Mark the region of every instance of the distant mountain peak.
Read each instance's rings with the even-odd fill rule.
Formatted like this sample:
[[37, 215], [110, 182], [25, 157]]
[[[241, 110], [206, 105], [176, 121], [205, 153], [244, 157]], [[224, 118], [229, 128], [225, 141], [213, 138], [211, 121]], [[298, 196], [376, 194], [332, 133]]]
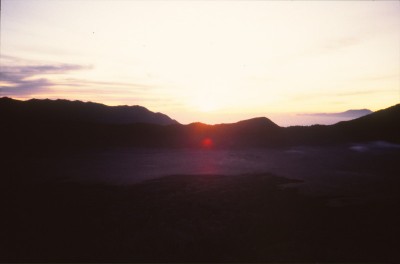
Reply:
[[368, 109], [351, 109], [343, 112], [327, 113], [310, 113], [300, 114], [298, 115], [311, 116], [316, 116], [335, 117], [354, 118], [356, 118], [361, 117], [372, 113], [374, 112]]
[[[279, 127], [279, 126], [269, 119], [265, 117], [256, 117], [254, 118], [248, 119], [239, 121], [234, 123], [227, 123], [215, 124], [214, 126], [229, 126], [234, 125], [253, 126], [260, 126]], [[212, 126], [208, 124], [200, 122], [192, 122], [194, 123], [190, 123], [189, 126], [201, 127], [204, 126]]]
[[245, 120], [240, 121], [235, 124], [239, 124], [246, 125], [261, 126], [268, 126], [279, 127], [279, 126], [269, 119], [265, 117], [255, 117], [257, 118], [253, 118]]
[[338, 115], [346, 115], [355, 116], [353, 115], [362, 116], [367, 115], [372, 113], [374, 112], [368, 109], [350, 109], [352, 110], [348, 110], [344, 112], [338, 113]]

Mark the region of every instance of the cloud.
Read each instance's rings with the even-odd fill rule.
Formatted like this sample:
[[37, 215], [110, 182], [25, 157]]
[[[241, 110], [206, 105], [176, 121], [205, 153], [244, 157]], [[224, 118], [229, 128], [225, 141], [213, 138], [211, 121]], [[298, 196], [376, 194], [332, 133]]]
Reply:
[[39, 62], [6, 55], [2, 55], [1, 59], [0, 78], [0, 97], [6, 96], [20, 98], [58, 98], [91, 101], [93, 100], [114, 105], [119, 104], [136, 104], [145, 105], [149, 107], [164, 107], [177, 108], [182, 107], [182, 103], [168, 94], [168, 90], [153, 83], [144, 83], [113, 81], [76, 78], [69, 73], [75, 71], [89, 70], [94, 67], [76, 64], [56, 63], [55, 64]]
[[370, 95], [383, 93], [394, 92], [394, 90], [390, 89], [370, 89], [368, 90], [357, 90], [341, 91], [323, 92], [301, 93], [290, 96], [288, 97], [291, 99], [297, 101], [308, 101], [313, 100], [317, 98], [334, 98], [353, 97], [365, 95]]
[[[389, 89], [375, 89], [371, 90], [362, 90], [338, 92], [332, 95], [337, 96], [342, 97], [353, 96], [366, 95], [377, 94], [385, 92], [393, 92], [393, 90]], [[331, 95], [327, 95], [327, 96], [331, 96]]]
[[63, 78], [59, 76], [55, 80], [47, 75], [57, 74], [58, 75], [74, 71], [89, 70], [94, 68], [86, 65], [59, 63], [57, 64], [41, 64], [34, 61], [6, 55], [2, 55], [1, 59], [2, 63], [0, 70], [0, 96], [9, 96], [28, 97], [37, 96], [41, 94], [58, 93], [74, 95], [80, 94], [91, 97], [101, 95], [108, 95], [115, 99], [115, 94], [123, 94], [133, 99], [130, 100], [139, 101], [137, 98], [139, 96], [142, 100], [146, 100], [146, 93], [150, 90], [154, 90], [156, 86], [148, 84], [91, 80], [77, 78], [73, 78], [66, 76]]
[[14, 96], [29, 95], [49, 91], [51, 86], [57, 85], [56, 83], [46, 78], [34, 78], [39, 75], [48, 74], [60, 74], [72, 71], [89, 69], [91, 67], [74, 64], [49, 64], [47, 65], [39, 65], [17, 66], [2, 66], [0, 70], [0, 95], [4, 96], [9, 95]]
[[66, 78], [61, 82], [57, 83], [60, 85], [71, 86], [77, 86], [82, 88], [89, 87], [98, 87], [100, 91], [101, 90], [100, 88], [105, 86], [108, 91], [110, 87], [114, 88], [112, 90], [113, 93], [123, 92], [127, 92], [126, 88], [129, 88], [129, 91], [133, 92], [137, 92], [144, 91], [144, 90], [154, 88], [153, 86], [144, 84], [140, 84], [136, 83], [136, 84], [125, 82], [119, 82], [99, 81], [82, 79], [72, 78]]

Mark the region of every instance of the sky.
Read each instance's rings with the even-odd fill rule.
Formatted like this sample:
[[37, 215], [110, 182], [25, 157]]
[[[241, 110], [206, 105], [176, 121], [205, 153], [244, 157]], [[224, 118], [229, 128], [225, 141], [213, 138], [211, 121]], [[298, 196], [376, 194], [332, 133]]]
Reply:
[[310, 115], [297, 115], [307, 113], [329, 113], [366, 108], [376, 111], [400, 102], [400, 1], [191, 1], [73, 0], [1, 0], [0, 95], [24, 100], [34, 98], [66, 99], [97, 102], [109, 105], [141, 105], [152, 111], [164, 113], [184, 124], [198, 121], [211, 124], [233, 122], [257, 116], [267, 116], [280, 125], [309, 124], [315, 122], [324, 123], [328, 120], [310, 120]]

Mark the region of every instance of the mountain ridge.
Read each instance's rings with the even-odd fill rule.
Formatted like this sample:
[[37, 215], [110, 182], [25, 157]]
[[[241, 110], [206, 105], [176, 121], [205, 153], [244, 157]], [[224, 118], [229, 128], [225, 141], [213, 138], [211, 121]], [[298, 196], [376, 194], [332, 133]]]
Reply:
[[129, 106], [125, 105], [117, 106], [108, 106], [104, 104], [89, 102], [84, 102], [76, 100], [72, 101], [63, 99], [52, 100], [48, 99], [32, 99], [25, 101], [17, 100], [6, 97], [0, 98], [0, 110], [9, 112], [7, 113], [14, 118], [35, 118], [44, 121], [55, 121], [86, 122], [106, 124], [121, 124], [144, 123], [150, 123], [162, 125], [177, 124], [179, 123], [175, 120], [162, 113], [153, 112], [142, 106], [137, 105]]
[[[400, 144], [400, 104], [393, 106], [353, 120], [340, 122], [333, 125], [322, 125], [281, 127], [265, 117], [258, 117], [233, 123], [210, 125], [199, 122], [183, 125], [176, 122], [165, 125], [139, 122], [126, 124], [122, 123], [117, 124], [76, 121], [68, 121], [55, 119], [50, 121], [42, 118], [21, 119], [9, 113], [19, 113], [14, 109], [7, 114], [0, 103], [0, 121], [7, 129], [0, 130], [0, 135], [4, 143], [4, 148], [14, 151], [21, 149], [31, 149], [35, 150], [50, 149], [55, 152], [60, 148], [68, 148], [72, 149], [87, 148], [129, 147], [154, 148], [206, 148], [246, 148], [269, 147], [288, 147], [298, 145], [320, 145], [339, 144], [355, 142], [378, 141], [380, 140]], [[13, 105], [16, 109], [22, 104]], [[37, 117], [39, 113], [35, 113], [32, 117]], [[208, 144], [202, 144], [207, 140]]]

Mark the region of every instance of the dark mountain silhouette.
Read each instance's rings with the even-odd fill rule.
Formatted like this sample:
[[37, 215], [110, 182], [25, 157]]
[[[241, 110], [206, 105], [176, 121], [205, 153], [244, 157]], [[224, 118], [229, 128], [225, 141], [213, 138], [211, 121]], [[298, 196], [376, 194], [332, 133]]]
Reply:
[[400, 104], [396, 105], [353, 120], [340, 122], [333, 125], [315, 125], [307, 127], [303, 127], [299, 126], [289, 127], [285, 129], [285, 139], [287, 144], [332, 144], [350, 142], [360, 142], [382, 140], [400, 144], [400, 121]]
[[[73, 102], [62, 100], [53, 101], [47, 100], [31, 100], [24, 102], [3, 98], [0, 102], [0, 112], [2, 127], [0, 134], [5, 149], [16, 151], [30, 149], [34, 151], [55, 151], [59, 149], [125, 147], [201, 148], [280, 147], [298, 145], [310, 145], [333, 144], [382, 140], [400, 144], [400, 105], [396, 105], [350, 121], [340, 122], [334, 125], [295, 126], [286, 128], [280, 127], [267, 118], [263, 117], [246, 120], [230, 124], [209, 125], [200, 123], [194, 123], [187, 125], [182, 125], [163, 115], [151, 113], [147, 109], [139, 107], [108, 107], [103, 105], [91, 103]], [[126, 124], [127, 113], [137, 113], [141, 111], [152, 117], [160, 123], [164, 124], [155, 117], [160, 117], [166, 124], [168, 120], [170, 125], [151, 124], [151, 122]], [[112, 116], [116, 116], [113, 123]]]
[[[0, 257], [0, 261], [13, 263], [26, 262], [181, 262], [317, 262], [383, 262], [398, 263], [400, 258], [397, 242], [400, 233], [398, 212], [399, 202], [398, 151], [391, 154], [376, 152], [364, 155], [357, 152], [329, 147], [292, 159], [282, 155], [280, 164], [270, 161], [279, 171], [283, 164], [300, 171], [298, 175], [313, 173], [319, 176], [304, 177], [304, 184], [317, 192], [311, 195], [298, 190], [296, 186], [281, 186], [301, 181], [258, 171], [258, 165], [248, 169], [258, 173], [235, 174], [177, 174], [133, 184], [114, 184], [100, 183], [93, 179], [105, 175], [109, 178], [117, 178], [126, 173], [133, 177], [139, 176], [135, 166], [125, 167], [120, 165], [137, 158], [137, 152], [144, 156], [161, 153], [154, 158], [175, 164], [167, 155], [176, 151], [160, 151], [122, 150], [118, 147], [157, 148], [226, 148], [283, 147], [298, 145], [318, 145], [381, 140], [400, 143], [400, 104], [353, 120], [330, 125], [280, 127], [267, 118], [261, 117], [230, 124], [209, 125], [201, 123], [183, 125], [173, 122], [168, 125], [145, 123], [125, 123], [123, 118], [109, 121], [115, 108], [91, 103], [39, 100], [25, 102], [4, 98], [0, 101], [0, 157], [1, 177], [0, 192], [6, 205], [2, 212], [6, 220], [2, 233], [5, 238]], [[237, 157], [252, 156], [253, 151], [228, 151], [227, 157], [242, 153]], [[319, 184], [312, 184], [314, 177], [319, 177], [329, 191], [325, 194]], [[344, 173], [338, 180], [343, 185], [334, 185], [329, 178]], [[193, 158], [190, 153], [197, 152], [182, 150], [188, 161]], [[221, 157], [208, 152], [200, 152], [211, 159]], [[257, 154], [252, 160], [266, 160]], [[279, 156], [287, 151], [271, 151]], [[310, 166], [309, 170], [301, 173], [303, 166]], [[154, 166], [160, 173], [164, 166]], [[116, 148], [109, 152], [101, 151], [109, 148]], [[199, 168], [208, 164], [200, 162]], [[343, 189], [333, 193], [331, 189]]]
[[349, 121], [343, 121], [336, 124], [332, 126], [332, 130], [340, 133], [349, 139], [354, 140], [359, 140], [363, 141], [368, 140], [378, 140], [383, 139], [395, 142], [400, 143], [400, 104], [395, 105], [386, 109], [377, 111], [372, 114], [368, 115]]
[[5, 97], [0, 99], [1, 119], [9, 119], [34, 120], [42, 122], [73, 122], [88, 123], [111, 124], [149, 123], [162, 125], [177, 124], [178, 122], [161, 113], [154, 113], [141, 106], [108, 106], [101, 104], [88, 102], [61, 100], [51, 100], [47, 99], [43, 100], [33, 99], [26, 101], [20, 101]]
[[[180, 138], [187, 142], [187, 146], [201, 146], [204, 139], [209, 139], [215, 147], [254, 147], [261, 146], [259, 147], [275, 146], [278, 141], [276, 140], [279, 135], [282, 128], [277, 125], [267, 118], [261, 117], [237, 122], [237, 123], [228, 124], [208, 125], [200, 123], [193, 123], [183, 127], [181, 127], [182, 135]], [[174, 140], [180, 140], [178, 138]]]

